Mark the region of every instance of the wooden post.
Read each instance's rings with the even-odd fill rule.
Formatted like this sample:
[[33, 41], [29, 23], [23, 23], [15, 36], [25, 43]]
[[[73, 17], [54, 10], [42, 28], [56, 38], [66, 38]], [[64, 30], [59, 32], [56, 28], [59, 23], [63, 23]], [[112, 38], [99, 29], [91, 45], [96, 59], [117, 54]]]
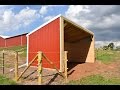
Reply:
[[2, 65], [3, 71], [3, 75], [4, 73], [4, 49], [3, 52], [3, 67]]
[[18, 81], [23, 75], [31, 65], [36, 59], [38, 55], [36, 55], [33, 59], [23, 71], [19, 76], [17, 80]]
[[15, 80], [17, 83], [18, 79], [17, 81], [18, 77], [18, 52], [15, 52]]
[[68, 70], [67, 65], [67, 60], [68, 62], [67, 57], [67, 53], [69, 52], [65, 51], [64, 54], [64, 73], [65, 79], [65, 83], [67, 83], [67, 68]]
[[42, 83], [42, 52], [40, 52], [42, 51], [38, 52], [38, 85], [41, 85]]

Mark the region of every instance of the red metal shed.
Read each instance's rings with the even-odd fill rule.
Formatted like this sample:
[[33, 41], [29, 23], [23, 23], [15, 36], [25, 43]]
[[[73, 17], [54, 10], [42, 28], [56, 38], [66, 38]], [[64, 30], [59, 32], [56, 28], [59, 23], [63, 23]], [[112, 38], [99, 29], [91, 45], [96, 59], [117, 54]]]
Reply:
[[10, 37], [5, 39], [5, 47], [18, 46], [22, 46], [27, 44], [27, 39], [26, 34], [28, 33], [23, 33], [25, 34], [22, 34]]
[[[94, 57], [94, 34], [90, 31], [88, 29], [84, 28], [79, 25], [78, 25], [70, 20], [60, 15], [58, 15], [49, 21], [40, 26], [31, 32], [27, 34], [27, 64], [32, 60], [39, 50], [40, 51], [41, 51], [46, 54], [46, 55], [60, 70], [61, 72], [63, 69], [63, 53], [64, 51], [68, 51], [68, 62], [94, 62], [95, 58]], [[44, 59], [43, 62], [43, 67], [46, 68], [52, 68]], [[33, 66], [37, 66], [37, 59], [36, 62], [33, 63]]]
[[0, 37], [0, 47], [4, 47], [5, 46], [5, 42], [4, 38]]

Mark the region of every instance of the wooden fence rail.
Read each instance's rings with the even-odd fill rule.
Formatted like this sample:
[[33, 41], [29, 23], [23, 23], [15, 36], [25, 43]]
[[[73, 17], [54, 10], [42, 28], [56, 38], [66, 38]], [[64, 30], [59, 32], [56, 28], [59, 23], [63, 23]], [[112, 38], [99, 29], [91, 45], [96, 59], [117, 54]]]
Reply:
[[34, 58], [23, 71], [17, 79], [17, 82], [27, 70], [34, 61], [36, 60], [37, 56], [37, 54]]
[[66, 83], [67, 81], [67, 60], [68, 62], [67, 57], [67, 51], [64, 52], [64, 75], [61, 71], [60, 73], [59, 70], [55, 65], [52, 61], [51, 63], [51, 60], [48, 59], [45, 54], [40, 51], [38, 53], [28, 65], [23, 71], [20, 75], [19, 77], [18, 74], [18, 60], [17, 56], [18, 58], [18, 53], [16, 53], [16, 57], [15, 68], [15, 80], [18, 81], [23, 75], [26, 71], [31, 65], [35, 60], [38, 60], [38, 85], [41, 85], [42, 83], [42, 58], [46, 58], [45, 59], [55, 70], [56, 68], [56, 70], [65, 80]]

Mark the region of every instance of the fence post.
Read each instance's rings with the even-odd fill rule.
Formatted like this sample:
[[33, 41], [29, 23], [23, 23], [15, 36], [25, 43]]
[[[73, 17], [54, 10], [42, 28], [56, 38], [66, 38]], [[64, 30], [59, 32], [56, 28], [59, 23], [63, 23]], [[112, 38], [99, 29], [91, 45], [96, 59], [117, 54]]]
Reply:
[[2, 64], [3, 71], [3, 75], [4, 73], [4, 49], [3, 52], [3, 66]]
[[18, 77], [18, 52], [15, 52], [15, 80], [17, 83], [18, 79], [17, 81]]
[[42, 52], [40, 52], [42, 51], [38, 52], [38, 85], [41, 85], [42, 83]]
[[67, 65], [67, 60], [68, 62], [67, 57], [67, 53], [69, 52], [65, 51], [64, 52], [64, 74], [65, 78], [65, 82], [66, 84], [68, 80], [67, 79], [67, 68], [68, 70]]

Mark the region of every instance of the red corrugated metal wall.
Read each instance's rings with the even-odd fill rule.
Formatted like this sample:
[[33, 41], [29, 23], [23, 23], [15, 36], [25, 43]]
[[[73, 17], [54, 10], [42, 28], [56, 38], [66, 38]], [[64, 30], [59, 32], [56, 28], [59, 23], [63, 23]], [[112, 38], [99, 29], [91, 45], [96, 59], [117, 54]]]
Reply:
[[14, 38], [10, 38], [6, 39], [6, 47], [16, 46], [20, 46], [21, 44], [21, 37], [12, 37]]
[[0, 37], [0, 47], [4, 47], [5, 46], [5, 42], [4, 38]]
[[[57, 67], [58, 68], [60, 68], [60, 22], [59, 18], [55, 20], [43, 27], [30, 35], [29, 36], [29, 45], [28, 50], [29, 48], [28, 52], [29, 50], [28, 56], [28, 60], [31, 61], [37, 53], [38, 51], [42, 51]], [[54, 68], [49, 65], [51, 64], [49, 64], [43, 59], [43, 67], [48, 68]], [[35, 66], [37, 66], [37, 60], [32, 64]]]
[[26, 45], [27, 43], [27, 39], [26, 35], [22, 35], [22, 45]]
[[6, 47], [16, 46], [20, 46], [28, 44], [27, 43], [27, 39], [26, 35], [20, 35], [22, 36], [17, 36], [9, 38], [6, 39]]

